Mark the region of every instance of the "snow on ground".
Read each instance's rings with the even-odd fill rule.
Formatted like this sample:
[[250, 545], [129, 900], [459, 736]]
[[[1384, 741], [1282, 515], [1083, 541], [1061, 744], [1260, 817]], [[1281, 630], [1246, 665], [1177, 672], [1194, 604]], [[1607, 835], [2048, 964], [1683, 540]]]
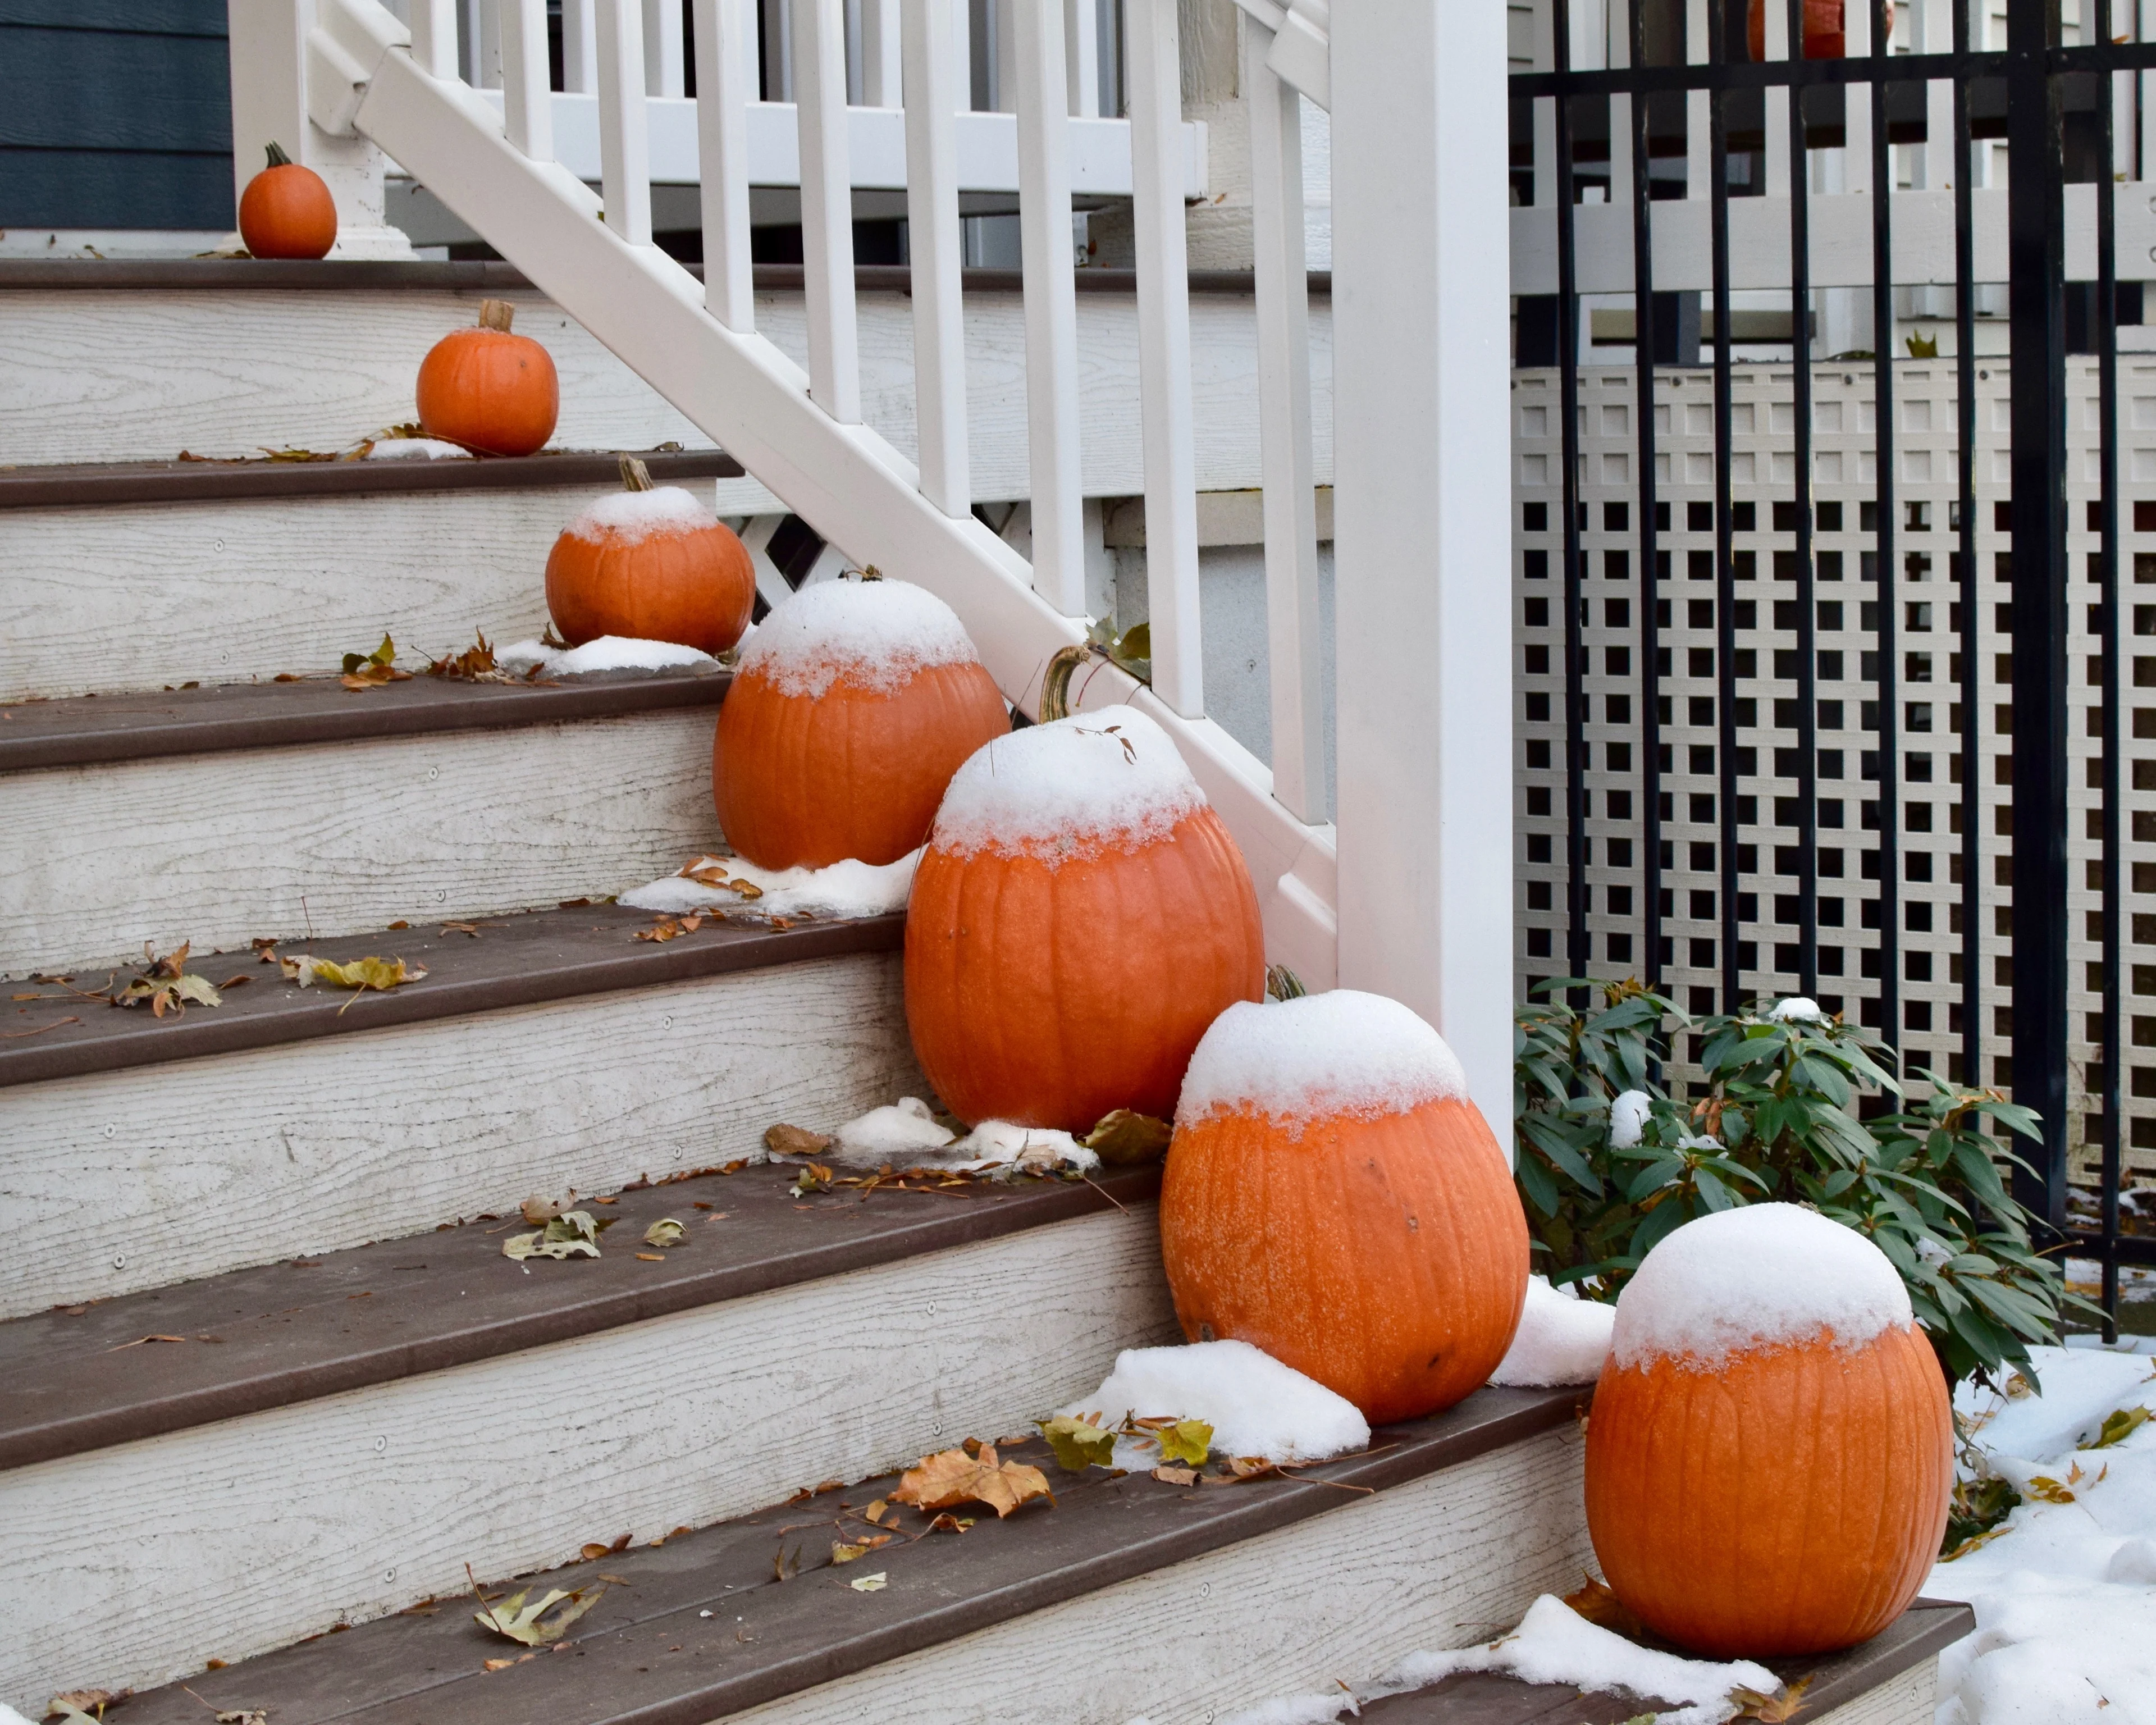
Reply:
[[2003, 1395], [1964, 1388], [1956, 1396], [1989, 1470], [2015, 1483], [2025, 1500], [1984, 1543], [1934, 1567], [1923, 1593], [1968, 1601], [1977, 1613], [1978, 1630], [1941, 1656], [1940, 1725], [2156, 1725], [2156, 1420], [2108, 1448], [2084, 1450], [2113, 1411], [2156, 1405], [2156, 1389], [2147, 1356], [2094, 1348], [2032, 1349], [2042, 1394]]
[[608, 635], [598, 638], [573, 649], [554, 649], [534, 639], [496, 650], [496, 664], [504, 670], [521, 672], [537, 665], [552, 678], [613, 671], [634, 670], [651, 672], [711, 665], [716, 662], [700, 649], [677, 644]]
[[372, 460], [402, 459], [475, 459], [470, 451], [455, 444], [425, 437], [378, 439], [366, 449], [363, 459]]
[[[919, 849], [888, 865], [879, 866], [850, 859], [819, 869], [766, 870], [737, 857], [703, 856], [680, 874], [660, 879], [621, 896], [619, 902], [634, 908], [675, 914], [716, 910], [775, 916], [808, 914], [843, 918], [864, 917], [905, 909], [921, 853]], [[761, 896], [747, 899], [723, 886], [713, 886], [687, 876], [692, 871], [719, 872], [759, 888]]]
[[1738, 1712], [1730, 1692], [1741, 1686], [1772, 1697], [1781, 1686], [1771, 1671], [1753, 1662], [1713, 1663], [1645, 1648], [1583, 1618], [1560, 1599], [1547, 1594], [1534, 1601], [1517, 1630], [1495, 1642], [1455, 1651], [1411, 1653], [1395, 1671], [1356, 1693], [1281, 1697], [1230, 1716], [1222, 1725], [1331, 1725], [1355, 1702], [1426, 1686], [1461, 1671], [1498, 1672], [1534, 1684], [1567, 1684], [1590, 1692], [1614, 1692], [1680, 1705], [1658, 1716], [1663, 1725], [1718, 1725]]
[[[1212, 1450], [1217, 1455], [1261, 1457], [1269, 1461], [1309, 1462], [1366, 1448], [1371, 1434], [1363, 1416], [1347, 1399], [1245, 1342], [1228, 1340], [1172, 1347], [1127, 1349], [1119, 1354], [1112, 1372], [1094, 1394], [1058, 1410], [1060, 1414], [1098, 1415], [1117, 1423], [1126, 1415], [1200, 1420], [1213, 1427]], [[1152, 1447], [1126, 1437], [1117, 1440], [1113, 1465], [1133, 1471], [1151, 1468], [1160, 1458]]]
[[1617, 1308], [1614, 1305], [1579, 1299], [1571, 1288], [1554, 1289], [1545, 1276], [1533, 1276], [1529, 1281], [1525, 1307], [1511, 1348], [1489, 1381], [1494, 1385], [1526, 1388], [1592, 1383], [1598, 1378], [1610, 1348]]

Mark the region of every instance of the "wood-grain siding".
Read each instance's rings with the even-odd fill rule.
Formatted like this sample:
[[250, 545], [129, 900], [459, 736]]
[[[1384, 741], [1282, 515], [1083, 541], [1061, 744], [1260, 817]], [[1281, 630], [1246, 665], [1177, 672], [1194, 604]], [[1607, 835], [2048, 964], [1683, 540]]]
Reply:
[[1866, 1694], [1820, 1717], [1813, 1725], [1933, 1725], [1938, 1707], [1938, 1657], [1934, 1656]]
[[1284, 1695], [1322, 1692], [1382, 1672], [1418, 1648], [1464, 1646], [1509, 1629], [1540, 1592], [1569, 1593], [1593, 1566], [1583, 1506], [1584, 1445], [1577, 1431], [1560, 1429], [1363, 1499], [1343, 1496], [1338, 1510], [768, 1704], [732, 1717], [741, 1725], [842, 1725], [867, 1717], [907, 1720], [910, 1725], [1006, 1725], [1017, 1719], [1116, 1725], [1142, 1714], [1159, 1725], [1209, 1725], [1217, 1714]]
[[7, 778], [8, 821], [0, 836], [0, 970], [12, 973], [116, 966], [138, 956], [146, 940], [162, 952], [191, 940], [197, 952], [246, 948], [251, 937], [362, 933], [398, 920], [490, 913], [619, 892], [675, 869], [721, 838], [709, 793], [713, 714], [695, 710], [514, 729], [188, 757], [28, 773]]
[[[0, 1558], [12, 1579], [7, 1635], [0, 1638], [0, 1697], [23, 1707], [82, 1685], [146, 1687], [441, 1594], [460, 1613], [468, 1562], [484, 1577], [526, 1572], [572, 1558], [584, 1542], [650, 1538], [747, 1511], [826, 1478], [864, 1479], [967, 1434], [1009, 1430], [1100, 1382], [1120, 1348], [1169, 1340], [1173, 1329], [1150, 1205], [806, 1284], [502, 1358], [0, 1474]], [[1508, 1497], [1509, 1546], [1521, 1546], [1529, 1493]]]
[[23, 1087], [8, 1092], [0, 1206], [22, 1250], [17, 1271], [0, 1282], [0, 1319], [429, 1230], [481, 1212], [509, 1213], [530, 1192], [613, 1192], [632, 1180], [759, 1154], [763, 1130], [780, 1119], [829, 1125], [922, 1086], [907, 1039], [896, 954], [834, 958]]
[[[444, 291], [260, 293], [77, 291], [9, 295], [10, 363], [16, 386], [0, 413], [0, 463], [170, 459], [183, 446], [199, 454], [254, 454], [262, 445], [336, 449], [413, 413], [412, 381], [428, 347], [446, 331], [473, 321], [478, 297]], [[551, 302], [519, 295], [519, 329], [547, 344], [562, 375], [562, 416], [555, 442], [568, 448], [647, 448], [669, 439], [701, 448], [711, 442]], [[1260, 485], [1254, 304], [1247, 295], [1198, 294], [1191, 304], [1197, 482], [1202, 490], [1246, 489]], [[1086, 495], [1133, 495], [1142, 490], [1135, 299], [1090, 293], [1078, 297], [1082, 481]], [[973, 491], [983, 501], [1029, 495], [1022, 296], [1005, 292], [968, 295], [966, 339]], [[911, 301], [899, 293], [862, 293], [859, 304], [864, 418], [911, 459], [914, 454]], [[1331, 302], [1316, 300], [1310, 312], [1317, 483], [1331, 483]], [[805, 314], [799, 294], [759, 293], [757, 326], [785, 354], [805, 365]], [[847, 547], [851, 556], [874, 561], [875, 547]]]

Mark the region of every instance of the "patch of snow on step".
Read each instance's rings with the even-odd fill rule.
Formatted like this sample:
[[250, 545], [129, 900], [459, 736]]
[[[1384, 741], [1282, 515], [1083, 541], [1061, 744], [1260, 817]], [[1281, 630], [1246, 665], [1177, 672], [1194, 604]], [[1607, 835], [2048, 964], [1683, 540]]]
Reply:
[[1609, 1352], [1617, 1307], [1579, 1298], [1568, 1288], [1553, 1288], [1544, 1276], [1531, 1276], [1519, 1327], [1508, 1352], [1489, 1381], [1498, 1386], [1534, 1388], [1594, 1382]]
[[962, 1139], [937, 1122], [926, 1101], [908, 1096], [896, 1104], [878, 1107], [835, 1128], [829, 1150], [819, 1153], [826, 1161], [858, 1168], [922, 1168], [1009, 1178], [1025, 1173], [1045, 1173], [1064, 1168], [1087, 1173], [1101, 1166], [1097, 1154], [1063, 1132], [996, 1121], [983, 1122]]
[[[1098, 1414], [1114, 1422], [1128, 1415], [1201, 1420], [1214, 1428], [1212, 1447], [1215, 1454], [1260, 1457], [1276, 1462], [1312, 1462], [1366, 1448], [1370, 1430], [1360, 1411], [1340, 1395], [1243, 1341], [1224, 1340], [1186, 1345], [1124, 1350], [1098, 1391], [1057, 1411], [1065, 1414]], [[1159, 1458], [1149, 1445], [1119, 1438], [1113, 1465], [1134, 1471], [1152, 1467]]]
[[598, 638], [574, 649], [554, 649], [536, 639], [521, 642], [496, 651], [496, 664], [506, 670], [522, 671], [536, 664], [550, 677], [558, 677], [628, 670], [654, 672], [716, 664], [711, 656], [696, 649], [677, 644], [608, 635]]
[[363, 459], [475, 459], [470, 450], [454, 444], [429, 437], [379, 439], [367, 449]]
[[2156, 1725], [2156, 1420], [2107, 1449], [2081, 1450], [2112, 1412], [2156, 1406], [2148, 1357], [2106, 1348], [2032, 1348], [2043, 1394], [2010, 1397], [1963, 1386], [1956, 1407], [1975, 1424], [1973, 1440], [1987, 1470], [2014, 1482], [2025, 1500], [1984, 1543], [1935, 1567], [1922, 1589], [1928, 1596], [1965, 1600], [1976, 1610], [1977, 1630], [1941, 1654], [1938, 1725]]
[[1613, 1691], [1676, 1706], [1657, 1715], [1662, 1725], [1720, 1725], [1740, 1711], [1730, 1692], [1741, 1686], [1772, 1696], [1782, 1686], [1773, 1673], [1754, 1661], [1711, 1662], [1645, 1648], [1583, 1618], [1558, 1598], [1545, 1594], [1533, 1603], [1517, 1630], [1495, 1642], [1456, 1651], [1413, 1653], [1394, 1671], [1352, 1697], [1341, 1693], [1283, 1697], [1230, 1716], [1222, 1725], [1329, 1725], [1361, 1701], [1421, 1689], [1460, 1672], [1502, 1673], [1530, 1684], [1568, 1685], [1589, 1692]]
[[841, 918], [860, 918], [904, 910], [921, 853], [918, 849], [890, 864], [879, 866], [850, 859], [821, 868], [763, 869], [737, 857], [706, 855], [687, 865], [689, 870], [716, 870], [757, 887], [762, 896], [747, 899], [725, 886], [710, 886], [681, 874], [664, 877], [623, 895], [619, 901], [634, 908], [675, 914], [716, 910], [776, 916], [811, 915]]

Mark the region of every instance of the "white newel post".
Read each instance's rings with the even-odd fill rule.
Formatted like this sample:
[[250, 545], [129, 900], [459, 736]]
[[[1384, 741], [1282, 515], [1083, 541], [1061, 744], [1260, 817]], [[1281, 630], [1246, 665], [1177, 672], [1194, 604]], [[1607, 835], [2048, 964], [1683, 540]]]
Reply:
[[1508, 256], [1505, 0], [1358, 0], [1331, 11], [1336, 491], [1339, 982], [1399, 998], [1436, 1024], [1466, 1065], [1471, 1092], [1502, 1142], [1511, 1145], [1512, 928]]
[[305, 74], [307, 35], [316, 21], [314, 0], [228, 0], [228, 20], [235, 202], [265, 162], [266, 146], [272, 141], [323, 177], [337, 207], [339, 233], [331, 256], [341, 259], [410, 259], [414, 254], [407, 234], [384, 222], [384, 183], [388, 158], [369, 140], [356, 136], [331, 136], [309, 119]]

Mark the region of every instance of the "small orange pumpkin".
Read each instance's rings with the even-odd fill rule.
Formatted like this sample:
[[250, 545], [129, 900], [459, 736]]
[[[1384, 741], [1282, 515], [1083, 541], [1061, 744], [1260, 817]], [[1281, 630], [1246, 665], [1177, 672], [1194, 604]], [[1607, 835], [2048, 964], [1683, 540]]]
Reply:
[[721, 828], [737, 854], [766, 868], [819, 867], [850, 858], [882, 866], [921, 846], [951, 777], [978, 747], [1009, 732], [1009, 712], [956, 614], [942, 601], [915, 584], [879, 578], [820, 582], [797, 592], [767, 615], [742, 653], [720, 713], [713, 747], [713, 795]]
[[[1845, 57], [1845, 0], [1803, 0], [1804, 59], [1842, 59]], [[1748, 16], [1748, 45], [1751, 59], [1757, 64], [1766, 60], [1765, 41], [1766, 7], [1784, 7], [1787, 0], [1750, 0]], [[1891, 11], [1887, 15], [1887, 28], [1891, 30]]]
[[1269, 1004], [1230, 1006], [1201, 1040], [1183, 1084], [1158, 1214], [1163, 1262], [1179, 1322], [1188, 1338], [1245, 1340], [1352, 1401], [1373, 1425], [1426, 1415], [1455, 1404], [1485, 1383], [1509, 1348], [1526, 1300], [1530, 1261], [1527, 1230], [1503, 1153], [1466, 1091], [1458, 1061], [1433, 1029], [1403, 1004], [1373, 994], [1340, 990]]
[[952, 778], [914, 881], [906, 928], [905, 994], [913, 1046], [924, 1075], [959, 1117], [1086, 1132], [1117, 1107], [1164, 1117], [1172, 1111], [1192, 1050], [1224, 1008], [1264, 992], [1263, 938], [1255, 891], [1240, 852], [1160, 727], [1134, 708], [1116, 707], [1023, 729], [977, 752]]
[[734, 532], [685, 489], [654, 486], [644, 462], [625, 456], [619, 461], [624, 489], [588, 506], [558, 536], [546, 568], [546, 598], [555, 624], [571, 647], [607, 635], [678, 643], [716, 655], [738, 642], [747, 626], [754, 598], [754, 574], [748, 554]]
[[1586, 1445], [1586, 1507], [1592, 1543], [1611, 1589], [1652, 1630], [1687, 1648], [1716, 1658], [1810, 1655], [1850, 1646], [1877, 1634], [1902, 1612], [1930, 1570], [1944, 1530], [1953, 1479], [1953, 1424], [1944, 1379], [1891, 1261], [1865, 1236], [1802, 1207], [1772, 1203], [1706, 1215], [1675, 1230], [1652, 1250], [1619, 1301], [1612, 1349], [1596, 1390]]
[[257, 259], [318, 259], [328, 254], [337, 236], [337, 220], [333, 198], [325, 182], [311, 169], [293, 162], [274, 141], [267, 146], [267, 166], [249, 180], [239, 203], [238, 226], [247, 250]]
[[527, 455], [542, 448], [554, 431], [559, 411], [559, 384], [554, 363], [542, 344], [512, 332], [513, 307], [509, 301], [484, 300], [477, 326], [451, 332], [437, 342], [424, 359], [418, 377], [416, 395], [418, 419], [427, 434], [487, 455]]

